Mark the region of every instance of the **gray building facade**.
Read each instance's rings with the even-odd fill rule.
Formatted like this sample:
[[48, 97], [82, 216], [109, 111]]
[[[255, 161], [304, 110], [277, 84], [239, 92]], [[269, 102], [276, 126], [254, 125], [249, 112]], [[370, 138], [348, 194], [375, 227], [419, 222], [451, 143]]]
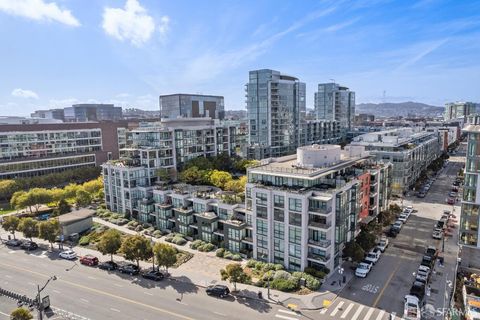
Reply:
[[64, 118], [65, 122], [78, 122], [101, 121], [117, 121], [122, 119], [122, 107], [116, 107], [112, 104], [76, 104], [71, 107], [64, 108]]
[[225, 115], [224, 104], [224, 97], [222, 96], [187, 94], [173, 94], [169, 95], [163, 95], [159, 97], [160, 110], [161, 118], [168, 118], [173, 119], [181, 117], [182, 118], [200, 118], [223, 119]]

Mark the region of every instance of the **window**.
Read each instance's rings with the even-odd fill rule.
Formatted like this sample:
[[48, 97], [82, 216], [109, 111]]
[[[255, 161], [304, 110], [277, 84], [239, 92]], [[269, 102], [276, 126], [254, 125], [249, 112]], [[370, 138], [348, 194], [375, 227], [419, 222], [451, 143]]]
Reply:
[[289, 210], [300, 212], [302, 211], [302, 206], [301, 199], [291, 198], [289, 198]]
[[259, 219], [257, 219], [257, 225], [256, 227], [258, 236], [259, 235], [267, 235], [268, 229], [267, 222], [263, 220]]
[[[284, 251], [284, 241], [279, 239], [274, 239], [274, 251], [276, 252], [283, 253]], [[282, 258], [283, 260], [283, 255]]]
[[268, 214], [267, 213], [267, 208], [262, 206], [257, 206], [256, 209], [256, 213], [257, 217], [266, 219]]
[[302, 219], [301, 214], [292, 212], [290, 212], [289, 215], [289, 223], [290, 225], [301, 226]]
[[260, 248], [267, 248], [268, 246], [268, 240], [266, 236], [264, 236], [258, 235], [257, 238], [257, 246]]
[[274, 238], [283, 239], [284, 239], [284, 223], [274, 222]]
[[236, 229], [229, 228], [228, 231], [228, 236], [229, 240], [237, 240], [237, 241], [241, 240], [240, 237], [240, 230], [236, 230]]
[[275, 221], [279, 221], [284, 222], [284, 211], [280, 209], [274, 208], [274, 219]]
[[268, 194], [264, 193], [257, 192], [256, 195], [256, 204], [263, 205], [267, 206], [267, 195]]
[[289, 242], [292, 243], [297, 244], [301, 244], [301, 228], [295, 227], [289, 227]]
[[299, 258], [301, 258], [301, 245], [289, 244], [289, 256]]
[[284, 208], [284, 198], [283, 196], [275, 195], [274, 196], [274, 206], [277, 207]]

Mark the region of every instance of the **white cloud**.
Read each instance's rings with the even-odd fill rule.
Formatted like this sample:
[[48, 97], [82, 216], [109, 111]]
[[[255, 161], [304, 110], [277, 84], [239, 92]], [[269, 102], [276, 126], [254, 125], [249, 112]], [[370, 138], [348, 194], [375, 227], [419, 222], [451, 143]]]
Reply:
[[29, 90], [25, 90], [20, 88], [15, 88], [11, 93], [11, 95], [18, 98], [35, 99], [39, 99], [39, 98], [38, 94], [33, 91]]
[[170, 23], [170, 18], [167, 16], [163, 16], [160, 20], [160, 24], [158, 25], [158, 29], [160, 33], [162, 36], [167, 35], [165, 34], [169, 31]]
[[326, 28], [325, 31], [330, 32], [335, 32], [345, 28], [355, 23], [359, 20], [359, 18], [355, 18], [344, 22], [332, 25]]
[[55, 2], [46, 2], [43, 0], [0, 0], [0, 10], [9, 14], [23, 17], [39, 21], [53, 21], [65, 24], [66, 25], [76, 27], [80, 26], [80, 22], [73, 16], [70, 10], [60, 8]]
[[415, 64], [416, 63], [426, 56], [433, 52], [439, 48], [450, 40], [449, 38], [445, 38], [437, 41], [429, 42], [424, 44], [422, 43], [419, 47], [418, 51], [415, 52], [413, 56], [410, 57], [395, 69], [395, 71], [399, 71], [408, 67]]
[[[102, 26], [106, 34], [107, 34], [121, 41], [129, 41], [138, 47], [149, 40], [155, 30], [155, 20], [150, 16], [145, 8], [143, 8], [137, 0], [127, 0], [124, 8], [112, 8], [108, 7], [104, 9]], [[165, 16], [161, 18], [161, 23], [159, 26], [159, 30], [162, 34], [167, 32], [169, 21], [169, 17]]]

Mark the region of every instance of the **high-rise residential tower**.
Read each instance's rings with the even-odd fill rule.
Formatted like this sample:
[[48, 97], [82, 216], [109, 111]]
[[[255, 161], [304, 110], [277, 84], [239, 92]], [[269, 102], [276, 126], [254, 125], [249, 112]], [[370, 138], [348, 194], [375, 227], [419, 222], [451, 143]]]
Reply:
[[474, 114], [480, 111], [480, 104], [469, 102], [455, 102], [451, 103], [446, 103], [445, 106], [445, 112], [444, 119], [447, 120], [462, 118], [466, 119], [466, 117], [472, 114]]
[[168, 118], [172, 119], [179, 118], [199, 118], [208, 117], [212, 119], [223, 119], [225, 114], [224, 105], [224, 97], [222, 96], [203, 95], [191, 94], [173, 94], [169, 95], [163, 95], [159, 97], [160, 111], [162, 118]]
[[305, 83], [300, 82], [298, 78], [282, 74], [278, 71], [267, 69], [249, 71], [249, 81], [246, 85], [247, 108], [249, 131], [249, 156], [253, 158], [259, 158], [276, 157], [295, 153], [298, 146], [303, 145], [305, 140], [304, 133], [306, 108], [305, 95], [306, 88]]
[[315, 94], [314, 98], [315, 102], [315, 111], [317, 119], [332, 120], [339, 121], [341, 126], [345, 130], [350, 130], [353, 125], [355, 117], [355, 92], [349, 90], [349, 88], [342, 86], [336, 83], [324, 83], [318, 85], [318, 90]]

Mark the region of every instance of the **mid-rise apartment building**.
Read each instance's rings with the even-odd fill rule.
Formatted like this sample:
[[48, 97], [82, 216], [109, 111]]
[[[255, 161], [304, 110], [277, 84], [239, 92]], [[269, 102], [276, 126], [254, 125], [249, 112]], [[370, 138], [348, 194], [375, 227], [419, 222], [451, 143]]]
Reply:
[[70, 107], [64, 108], [64, 122], [87, 122], [91, 121], [95, 122], [106, 121], [118, 121], [123, 119], [122, 114], [122, 107], [116, 107], [112, 104], [75, 104]]
[[480, 106], [478, 103], [468, 102], [453, 102], [445, 104], [445, 110], [444, 119], [447, 120], [462, 118], [464, 119], [470, 115], [474, 114], [480, 111]]
[[281, 263], [289, 269], [302, 270], [306, 267], [336, 269], [341, 263], [343, 246], [359, 233], [359, 222], [363, 220], [367, 222], [376, 217], [380, 211], [387, 209], [391, 164], [375, 161], [361, 148], [348, 148], [344, 151], [337, 145], [312, 145], [298, 148], [297, 154], [273, 159], [263, 160], [260, 165], [248, 169], [248, 181], [246, 189], [246, 199], [247, 221], [251, 221], [252, 231], [253, 258], [274, 263]]
[[249, 71], [249, 81], [246, 85], [247, 111], [248, 116], [249, 136], [248, 140], [249, 148], [258, 150], [253, 150], [247, 153], [256, 155], [260, 158], [275, 157], [295, 153], [296, 148], [301, 145], [304, 138], [306, 103], [305, 100], [305, 83], [301, 82], [295, 77], [283, 74], [278, 71], [267, 69]]
[[424, 170], [435, 160], [439, 157], [441, 153], [440, 138], [438, 132], [432, 132], [424, 131], [423, 128], [399, 128], [377, 132], [367, 133], [354, 138], [350, 145], [353, 146], [362, 146], [379, 160], [393, 162], [392, 185], [392, 192], [396, 194], [401, 194], [414, 184]]
[[355, 118], [355, 92], [349, 90], [349, 88], [342, 86], [336, 83], [324, 83], [318, 85], [318, 90], [315, 94], [314, 98], [315, 104], [315, 111], [317, 119], [332, 120], [339, 121], [344, 131], [344, 136], [346, 136], [346, 132], [351, 130], [353, 126]]
[[31, 113], [31, 117], [33, 118], [50, 119], [54, 119], [64, 121], [64, 109], [60, 109], [56, 108], [58, 109], [38, 110], [34, 111], [36, 112]]
[[108, 123], [68, 123], [24, 124], [12, 124], [0, 125], [0, 179], [10, 179], [35, 176], [62, 171], [73, 168], [88, 166], [98, 166], [110, 159], [118, 159], [119, 153], [119, 144], [122, 138], [122, 133], [128, 124], [124, 122]]
[[165, 119], [158, 123], [150, 123], [130, 131], [128, 137], [131, 141], [126, 148], [120, 150], [120, 159], [116, 161], [110, 161], [103, 164], [103, 172], [106, 204], [110, 210], [131, 216], [136, 217], [139, 211], [138, 200], [146, 198], [159, 178], [159, 172], [168, 172], [174, 176], [177, 168], [192, 158], [213, 156], [223, 153], [231, 155], [235, 145], [235, 127], [224, 126], [217, 121], [208, 118], [202, 119], [184, 118], [186, 119]]
[[182, 118], [200, 118], [223, 119], [225, 115], [224, 104], [224, 97], [222, 96], [191, 94], [172, 94], [170, 95], [161, 95], [159, 98], [160, 110], [161, 118], [168, 118], [173, 119], [181, 117]]
[[479, 188], [480, 172], [480, 117], [477, 116], [472, 123], [467, 125], [462, 131], [467, 134], [467, 142], [466, 161], [464, 175], [464, 182], [462, 204], [459, 231], [459, 242], [462, 246], [462, 265], [476, 268], [480, 267], [480, 232], [479, 228], [480, 218], [480, 192]]

